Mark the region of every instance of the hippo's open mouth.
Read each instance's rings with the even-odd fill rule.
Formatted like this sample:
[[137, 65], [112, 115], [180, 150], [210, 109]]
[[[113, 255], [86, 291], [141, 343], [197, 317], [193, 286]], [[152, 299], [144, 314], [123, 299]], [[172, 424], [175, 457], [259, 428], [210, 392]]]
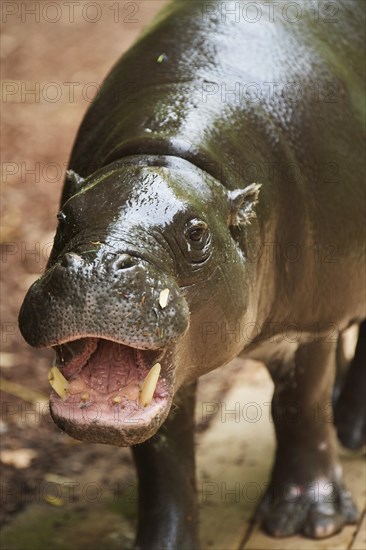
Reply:
[[[140, 443], [153, 435], [165, 419], [169, 411], [172, 399], [172, 383], [165, 360], [165, 352], [161, 350], [147, 350], [137, 349], [105, 339], [89, 337], [54, 346], [56, 353], [56, 365], [51, 371], [52, 384], [56, 391], [52, 391], [50, 399], [51, 414], [57, 424], [71, 436], [86, 441], [125, 446]], [[60, 371], [64, 378], [58, 376]]]

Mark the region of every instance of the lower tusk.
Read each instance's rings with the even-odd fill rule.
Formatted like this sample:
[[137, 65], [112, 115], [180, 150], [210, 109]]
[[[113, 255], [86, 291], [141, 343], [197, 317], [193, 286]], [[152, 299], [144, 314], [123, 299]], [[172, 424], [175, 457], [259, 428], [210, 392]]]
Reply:
[[142, 385], [141, 390], [140, 397], [139, 399], [141, 407], [145, 407], [151, 403], [157, 384], [159, 378], [160, 370], [161, 372], [161, 367], [160, 363], [156, 363], [151, 369], [147, 375]]
[[49, 371], [48, 375], [48, 379], [53, 389], [61, 399], [65, 400], [68, 394], [68, 389], [69, 383], [57, 367], [53, 366]]

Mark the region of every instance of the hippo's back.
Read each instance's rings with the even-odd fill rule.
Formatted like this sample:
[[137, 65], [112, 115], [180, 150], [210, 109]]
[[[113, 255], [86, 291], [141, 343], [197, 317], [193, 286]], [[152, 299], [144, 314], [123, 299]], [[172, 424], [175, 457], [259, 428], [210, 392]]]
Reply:
[[189, 2], [177, 0], [169, 5], [135, 45], [121, 58], [105, 81], [102, 91], [87, 113], [72, 154], [71, 167], [85, 176], [99, 168], [113, 156], [140, 153], [166, 152], [219, 164], [229, 168], [240, 159], [249, 162], [262, 144], [267, 150], [263, 152], [268, 159], [268, 145], [286, 155], [288, 150], [306, 165], [326, 131], [331, 135], [332, 130], [354, 136], [356, 148], [363, 128], [364, 37], [365, 5], [361, 0], [345, 0], [332, 4], [328, 9], [308, 1], [296, 2], [296, 9], [268, 2]]

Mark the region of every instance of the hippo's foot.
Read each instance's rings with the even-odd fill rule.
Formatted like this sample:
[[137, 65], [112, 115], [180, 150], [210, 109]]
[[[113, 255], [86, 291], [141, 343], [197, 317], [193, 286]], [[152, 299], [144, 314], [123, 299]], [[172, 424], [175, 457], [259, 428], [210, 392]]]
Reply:
[[366, 405], [364, 401], [357, 409], [353, 402], [348, 408], [345, 407], [346, 403], [342, 400], [337, 405], [335, 411], [335, 422], [338, 438], [344, 447], [351, 450], [360, 450], [366, 443]]
[[272, 412], [275, 424], [278, 445], [271, 483], [262, 508], [264, 529], [276, 538], [298, 534], [317, 539], [331, 536], [340, 530], [346, 523], [354, 523], [357, 518], [357, 512], [349, 492], [342, 486], [342, 471], [336, 456], [336, 435], [328, 415], [335, 367], [335, 343], [315, 341], [300, 345], [294, 355], [292, 361], [288, 359], [285, 372], [293, 372], [293, 376], [283, 376], [281, 369], [274, 363], [269, 367], [275, 383], [275, 390], [272, 403]]
[[334, 418], [335, 423], [339, 440], [347, 448], [354, 450], [360, 449], [366, 442], [366, 403], [365, 399], [366, 381], [366, 320], [360, 326], [359, 335], [354, 357], [352, 361], [343, 387], [339, 397], [335, 405]]
[[262, 523], [265, 530], [274, 537], [285, 537], [298, 534], [317, 539], [328, 537], [338, 532], [344, 525], [356, 522], [358, 514], [349, 492], [340, 483], [321, 481], [303, 486], [294, 484], [285, 484], [272, 483], [261, 505], [260, 512], [262, 516]]

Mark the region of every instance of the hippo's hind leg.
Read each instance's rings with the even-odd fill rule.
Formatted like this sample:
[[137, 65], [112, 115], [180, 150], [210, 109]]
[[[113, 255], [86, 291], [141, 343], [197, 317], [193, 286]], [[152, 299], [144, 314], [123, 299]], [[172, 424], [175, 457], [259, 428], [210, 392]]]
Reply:
[[366, 320], [361, 323], [355, 354], [351, 363], [342, 389], [335, 405], [335, 422], [339, 439], [344, 446], [351, 449], [360, 449], [366, 442], [366, 341]]
[[264, 528], [273, 536], [288, 536], [298, 533], [314, 538], [330, 536], [339, 530], [344, 524], [354, 522], [358, 516], [349, 494], [342, 485], [342, 472], [336, 456], [336, 443], [335, 432], [332, 421], [332, 406], [331, 399], [335, 367], [335, 353], [336, 343], [317, 342], [300, 344], [290, 364], [275, 364], [268, 365], [275, 384], [275, 390], [272, 405], [272, 411], [277, 438], [277, 452], [272, 474], [271, 484], [262, 505], [263, 521]]
[[194, 550], [199, 548], [198, 535], [198, 523], [195, 478], [194, 433], [194, 418], [196, 382], [181, 388], [176, 395], [171, 413], [163, 426], [156, 435], [146, 442], [132, 448], [137, 469], [139, 486], [138, 505], [138, 527], [136, 545], [137, 550]]

